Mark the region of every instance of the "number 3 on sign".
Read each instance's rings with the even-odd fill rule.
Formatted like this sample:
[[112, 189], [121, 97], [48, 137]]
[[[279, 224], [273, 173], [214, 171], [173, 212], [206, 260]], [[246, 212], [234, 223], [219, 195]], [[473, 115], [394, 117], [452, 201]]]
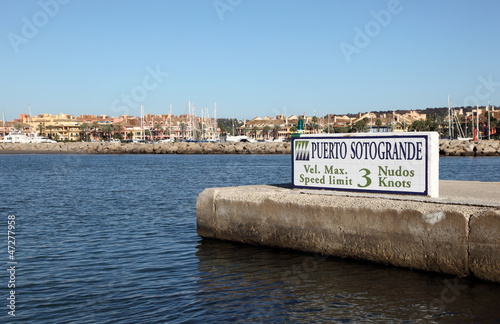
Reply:
[[371, 173], [369, 169], [364, 168], [359, 170], [360, 172], [363, 171], [365, 172], [365, 174], [361, 176], [366, 179], [366, 183], [367, 184], [363, 185], [358, 184], [357, 186], [361, 188], [363, 188], [368, 187], [371, 183], [372, 181], [370, 177], [367, 176]]

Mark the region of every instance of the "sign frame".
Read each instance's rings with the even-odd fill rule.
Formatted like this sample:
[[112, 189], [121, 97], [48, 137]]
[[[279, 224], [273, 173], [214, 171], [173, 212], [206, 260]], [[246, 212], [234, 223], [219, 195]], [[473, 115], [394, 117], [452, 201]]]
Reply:
[[[363, 192], [388, 194], [429, 196], [435, 198], [439, 197], [439, 134], [436, 132], [392, 132], [388, 133], [348, 133], [326, 134], [293, 134], [291, 141], [292, 173], [292, 184], [293, 188], [302, 189], [316, 189], [355, 192]], [[326, 186], [316, 185], [303, 185], [296, 183], [295, 174], [296, 176], [296, 168], [304, 161], [297, 160], [296, 141], [316, 140], [325, 141], [331, 140], [349, 142], [357, 140], [365, 141], [368, 140], [390, 140], [396, 142], [400, 139], [405, 139], [418, 140], [424, 143], [423, 161], [419, 163], [425, 163], [425, 179], [417, 178], [425, 181], [424, 189], [415, 191], [409, 190], [380, 190], [369, 188], [356, 188], [350, 187], [346, 188], [336, 187], [334, 188]], [[308, 155], [312, 149], [302, 153]]]

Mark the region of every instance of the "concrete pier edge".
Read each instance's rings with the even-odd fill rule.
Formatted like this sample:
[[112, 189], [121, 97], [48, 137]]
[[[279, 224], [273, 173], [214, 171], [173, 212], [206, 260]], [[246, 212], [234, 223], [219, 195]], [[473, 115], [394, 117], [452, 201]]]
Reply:
[[415, 196], [349, 193], [325, 190], [314, 190], [292, 189], [284, 185], [269, 185], [217, 188], [206, 189], [199, 196], [197, 202], [197, 233], [202, 237], [323, 254], [345, 258], [359, 259], [402, 267], [461, 276], [474, 276], [481, 279], [500, 283], [500, 182], [482, 182], [440, 181], [441, 193], [439, 198]]

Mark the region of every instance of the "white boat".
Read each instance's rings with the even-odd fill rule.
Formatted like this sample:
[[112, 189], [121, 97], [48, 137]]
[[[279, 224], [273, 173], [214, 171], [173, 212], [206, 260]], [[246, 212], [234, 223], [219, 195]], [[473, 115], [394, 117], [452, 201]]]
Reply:
[[[37, 133], [32, 130], [31, 121], [31, 110], [29, 104], [30, 122], [30, 136], [24, 133], [17, 129], [13, 128], [6, 137], [4, 133], [4, 139], [0, 142], [7, 143], [57, 143], [57, 142], [48, 138], [44, 136], [38, 136]], [[5, 120], [4, 111], [2, 111], [3, 128], [5, 133]]]
[[250, 138], [251, 137], [240, 135], [242, 136], [237, 136], [227, 135], [226, 140], [226, 142], [247, 142], [254, 143], [258, 142], [254, 139]]
[[39, 136], [36, 134], [31, 134], [31, 136], [29, 136], [17, 130], [13, 131], [12, 131], [6, 136], [5, 137], [2, 142], [5, 143], [57, 143], [57, 142], [48, 138], [43, 136]]
[[164, 140], [159, 140], [158, 143], [171, 143], [175, 141], [172, 139], [162, 139]]
[[279, 137], [281, 138], [271, 139], [265, 140], [265, 142], [285, 142], [284, 138]]
[[19, 131], [15, 130], [10, 132], [9, 133], [9, 134], [5, 136], [2, 142], [5, 143], [31, 143], [31, 138], [25, 134]]
[[56, 141], [52, 140], [47, 137], [43, 136], [36, 136], [32, 138], [32, 142], [30, 143], [57, 143]]

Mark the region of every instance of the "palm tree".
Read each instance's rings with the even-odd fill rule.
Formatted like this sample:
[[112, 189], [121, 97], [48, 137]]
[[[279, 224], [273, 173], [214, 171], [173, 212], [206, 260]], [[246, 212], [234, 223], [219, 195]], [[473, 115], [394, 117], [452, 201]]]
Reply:
[[329, 125], [327, 129], [327, 133], [335, 133], [335, 127], [333, 125]]
[[83, 123], [79, 126], [80, 128], [83, 133], [83, 137], [84, 141], [87, 141], [87, 137], [86, 134], [89, 128], [89, 124], [87, 123]]
[[92, 122], [91, 126], [93, 129], [92, 133], [95, 139], [96, 136], [97, 138], [97, 130], [100, 126], [99, 122], [95, 121], [93, 122]]
[[[439, 126], [437, 121], [437, 117], [436, 115], [432, 115], [428, 117], [425, 122], [426, 126], [426, 130], [430, 131], [434, 131], [438, 129]], [[464, 120], [464, 116], [458, 116], [460, 125], [462, 125]]]
[[181, 132], [181, 137], [184, 138], [185, 138], [185, 132], [184, 134], [186, 127], [187, 126], [183, 123], [180, 124]]
[[[371, 120], [367, 118], [369, 117], [365, 117], [363, 118], [364, 124], [364, 128], [368, 126], [366, 125], [369, 125], [370, 124], [370, 127], [372, 127], [372, 126], [369, 122]], [[366, 129], [363, 129], [363, 131], [366, 131]]]
[[319, 129], [319, 125], [317, 124], [318, 122], [318, 118], [317, 116], [313, 116], [312, 119], [312, 123], [310, 124], [311, 130], [315, 130]]
[[280, 130], [281, 132], [281, 127], [278, 125], [277, 124], [274, 128], [274, 139], [277, 139], [278, 138], [278, 134]]
[[129, 131], [131, 132], [127, 133], [127, 137], [130, 139], [132, 139], [134, 135], [134, 132], [133, 131]]
[[421, 131], [425, 129], [425, 121], [422, 119], [418, 120], [416, 120], [411, 124], [410, 129], [413, 130], [417, 131]]
[[46, 127], [49, 131], [49, 136], [52, 140], [52, 131], [54, 128], [54, 126], [53, 125], [49, 125]]
[[145, 129], [144, 132], [145, 136], [148, 137], [146, 136], [151, 136], [151, 131], [149, 129]]
[[[124, 136], [120, 133], [122, 133], [124, 129], [124, 126], [121, 124], [115, 124], [117, 125], [113, 125], [113, 128], [115, 132], [119, 132], [118, 133], [121, 138]], [[116, 138], [116, 135], [118, 134], [115, 133], [113, 137]]]
[[14, 124], [14, 128], [20, 131], [22, 131], [24, 128], [23, 124], [19, 122], [18, 122]]
[[157, 130], [160, 134], [160, 138], [163, 138], [165, 130], [162, 126], [161, 128], [161, 124], [160, 126]]
[[111, 140], [114, 136], [115, 126], [114, 124], [110, 124], [109, 126], [108, 133], [108, 139]]
[[269, 133], [271, 129], [272, 128], [268, 125], [266, 125], [263, 129], [264, 135], [265, 133], [267, 138], [269, 137]]
[[45, 128], [46, 127], [42, 124], [38, 124], [37, 126], [39, 133], [40, 136], [44, 135], [42, 133]]
[[100, 126], [102, 133], [102, 137], [104, 141], [106, 138], [106, 132], [107, 134], [110, 130], [110, 125], [104, 124], [106, 125], [102, 125]]
[[226, 129], [225, 125], [221, 122], [218, 122], [218, 125], [217, 125], [220, 129], [221, 133], [226, 133]]
[[356, 122], [354, 126], [355, 126], [356, 133], [357, 132], [362, 132], [366, 124], [364, 119], [361, 119]]
[[382, 122], [380, 118], [377, 118], [375, 123], [377, 127], [378, 132], [380, 132], [380, 127], [382, 124]]
[[107, 138], [109, 140], [111, 140], [113, 134], [114, 128], [113, 124], [108, 124], [107, 126], [106, 124], [106, 128]]
[[253, 126], [252, 128], [252, 132], [254, 135], [255, 140], [257, 137], [257, 133], [259, 130], [260, 129], [256, 126]]
[[163, 129], [160, 124], [156, 123], [155, 123], [154, 127], [156, 135], [156, 139], [158, 139], [158, 133], [163, 132]]

